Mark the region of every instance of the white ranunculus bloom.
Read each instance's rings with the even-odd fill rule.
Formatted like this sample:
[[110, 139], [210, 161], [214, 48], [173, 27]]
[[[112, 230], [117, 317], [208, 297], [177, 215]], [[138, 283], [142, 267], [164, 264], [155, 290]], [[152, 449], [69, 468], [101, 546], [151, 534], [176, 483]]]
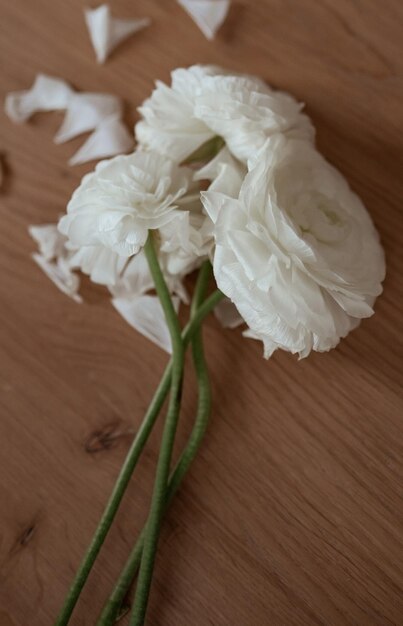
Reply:
[[136, 126], [136, 137], [140, 144], [148, 149], [152, 149], [181, 161], [187, 158], [208, 141], [217, 136], [221, 136], [234, 156], [244, 162], [259, 149], [270, 135], [279, 132], [295, 137], [313, 140], [314, 130], [309, 118], [301, 112], [302, 106], [290, 95], [272, 90], [259, 78], [247, 75], [235, 74], [229, 75], [227, 71], [217, 67], [196, 65], [186, 69], [177, 69], [172, 72], [172, 85], [168, 86], [159, 81], [151, 96], [139, 109], [143, 118]]
[[176, 69], [171, 73], [172, 80], [171, 87], [160, 81], [156, 81], [156, 86], [151, 96], [138, 109], [143, 118], [135, 127], [136, 138], [141, 146], [157, 151], [179, 161], [183, 161], [206, 142], [214, 137], [215, 133], [202, 121], [195, 118], [194, 113], [195, 99], [201, 88], [202, 83], [205, 77], [221, 71], [213, 66], [204, 66], [196, 65], [186, 69]]
[[[185, 194], [192, 179], [192, 172], [186, 168], [180, 167], [173, 161], [156, 153], [138, 151], [130, 155], [118, 157], [99, 163], [94, 172], [85, 176], [69, 202], [66, 215], [62, 217], [59, 223], [59, 230], [67, 236], [71, 247], [79, 250], [79, 264], [85, 272], [90, 273], [94, 280], [108, 284], [127, 258], [138, 252], [145, 243], [150, 229], [158, 229], [169, 223], [178, 214], [177, 202]], [[106, 270], [103, 278], [103, 266]]]
[[310, 143], [277, 135], [269, 139], [264, 147], [249, 164], [249, 172], [243, 183], [238, 199], [232, 199], [221, 193], [206, 191], [203, 195], [204, 206], [215, 223], [216, 247], [214, 261], [214, 270], [218, 287], [233, 301], [250, 328], [248, 335], [263, 341], [267, 358], [279, 347], [304, 357], [312, 350], [326, 351], [332, 348], [363, 318], [371, 316], [375, 299], [381, 292], [385, 269], [384, 256], [377, 233], [367, 212], [358, 196], [352, 192], [342, 175], [321, 156]]
[[297, 102], [291, 95], [278, 91], [273, 90], [260, 80], [252, 77], [242, 76], [206, 76], [196, 99], [194, 113], [196, 118], [203, 121], [210, 129], [223, 138], [232, 154], [240, 160], [246, 163], [264, 144], [268, 137], [276, 133], [284, 133], [291, 137], [314, 141], [314, 129], [308, 117], [300, 111], [304, 106]]

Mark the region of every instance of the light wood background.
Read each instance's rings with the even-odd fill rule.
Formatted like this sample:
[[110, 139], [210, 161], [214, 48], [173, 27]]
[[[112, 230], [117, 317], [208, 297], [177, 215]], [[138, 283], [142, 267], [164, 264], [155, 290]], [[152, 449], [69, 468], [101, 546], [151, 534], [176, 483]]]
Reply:
[[[403, 101], [402, 6], [401, 0], [237, 0], [217, 40], [209, 44], [174, 0], [117, 0], [112, 4], [116, 17], [152, 16], [153, 26], [122, 45], [102, 68], [96, 65], [83, 20], [84, 0], [1, 0], [1, 93], [30, 86], [38, 71], [65, 78], [80, 90], [113, 92], [125, 99], [127, 123], [134, 123], [137, 105], [149, 94], [154, 78], [168, 79], [169, 70], [197, 62], [216, 63], [238, 70], [257, 74], [303, 100], [318, 129], [318, 144], [328, 159], [341, 169], [365, 202], [380, 231], [387, 255], [388, 271], [384, 292], [372, 317], [330, 354], [314, 355], [302, 362], [281, 352], [265, 363], [259, 344], [243, 339], [239, 332], [222, 332], [214, 319], [208, 320], [205, 333], [214, 384], [215, 408], [207, 439], [165, 522], [148, 616], [151, 626], [192, 626], [403, 625], [403, 402], [402, 377], [403, 231], [402, 208]], [[7, 173], [0, 195], [0, 410], [0, 626], [51, 626], [109, 494], [119, 468], [164, 367], [166, 356], [124, 323], [111, 306], [104, 291], [84, 283], [85, 304], [79, 306], [59, 292], [29, 258], [35, 247], [27, 233], [27, 225], [57, 220], [80, 177], [93, 166], [70, 168], [66, 163], [83, 139], [57, 147], [51, 142], [63, 114], [38, 115], [25, 125], [15, 126], [1, 112], [0, 149]], [[71, 624], [75, 626], [92, 625], [146, 515], [161, 429], [157, 427]], [[192, 374], [186, 388], [180, 444], [191, 426], [196, 397]]]

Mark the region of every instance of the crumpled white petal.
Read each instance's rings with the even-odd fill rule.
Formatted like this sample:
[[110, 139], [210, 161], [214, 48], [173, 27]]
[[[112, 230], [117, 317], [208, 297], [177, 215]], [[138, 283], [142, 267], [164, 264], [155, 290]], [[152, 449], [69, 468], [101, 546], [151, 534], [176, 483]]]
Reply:
[[63, 80], [43, 74], [38, 74], [31, 89], [7, 94], [5, 101], [5, 111], [9, 118], [16, 123], [21, 123], [27, 120], [35, 113], [41, 111], [45, 111], [62, 110], [67, 108], [69, 102], [74, 93], [70, 86]]
[[82, 299], [78, 292], [80, 282], [78, 276], [72, 272], [68, 264], [64, 259], [60, 258], [53, 261], [46, 260], [43, 256], [37, 253], [33, 253], [32, 257], [38, 265], [53, 283], [64, 293], [80, 304]]
[[225, 298], [218, 303], [214, 309], [214, 313], [223, 328], [228, 328], [233, 329], [245, 323], [242, 317], [237, 310], [234, 304], [227, 298]]
[[94, 9], [85, 9], [85, 20], [87, 25], [98, 63], [104, 63], [106, 59], [114, 48], [130, 36], [150, 25], [151, 21], [149, 18], [135, 19], [128, 19], [112, 18], [109, 4], [104, 4]]
[[[129, 324], [144, 336], [170, 354], [172, 354], [172, 345], [170, 336], [162, 306], [157, 296], [143, 295], [131, 297], [120, 297], [112, 299], [112, 303], [115, 308]], [[172, 298], [176, 312], [179, 307], [179, 298]]]
[[48, 261], [53, 259], [63, 254], [65, 247], [66, 239], [59, 231], [56, 224], [45, 224], [41, 225], [30, 225], [28, 228], [29, 233], [36, 242], [38, 246], [40, 254]]
[[196, 65], [186, 69], [178, 68], [171, 73], [171, 87], [166, 85], [160, 81], [156, 81], [156, 85], [150, 97], [145, 100], [138, 110], [143, 118], [136, 125], [135, 130], [136, 138], [140, 145], [147, 149], [155, 150], [181, 162], [185, 160], [206, 143], [214, 138], [215, 133], [203, 122], [196, 119], [194, 115], [195, 99], [202, 86], [205, 76], [218, 73], [219, 69], [213, 66], [202, 66]]
[[122, 116], [122, 107], [120, 99], [116, 96], [108, 94], [99, 93], [76, 93], [71, 98], [68, 103], [66, 115], [61, 126], [54, 139], [55, 143], [59, 144], [67, 141], [83, 133], [94, 130], [100, 124], [109, 118], [115, 117], [118, 118]]
[[164, 264], [169, 274], [179, 276], [183, 276], [189, 274], [200, 265], [203, 261], [209, 257], [213, 243], [213, 238], [210, 220], [201, 212], [183, 211], [177, 213], [173, 220], [159, 229], [160, 239], [160, 249]]
[[211, 40], [215, 37], [216, 33], [227, 17], [230, 5], [230, 0], [178, 0], [178, 2], [195, 22], [207, 39]]
[[211, 180], [209, 191], [224, 193], [231, 197], [238, 197], [241, 186], [247, 172], [247, 168], [233, 157], [227, 147], [223, 147], [220, 151], [214, 158], [196, 172], [193, 179], [198, 181], [205, 180]]
[[92, 160], [125, 153], [132, 149], [134, 144], [134, 138], [123, 123], [121, 119], [122, 113], [122, 106], [119, 98], [111, 94], [95, 93], [77, 93], [63, 80], [39, 74], [32, 88], [21, 92], [14, 92], [7, 95], [5, 102], [5, 110], [8, 116], [15, 122], [20, 123], [26, 120], [36, 111], [67, 110], [64, 120], [54, 139], [55, 143], [61, 143], [69, 140], [85, 132], [94, 131], [84, 144], [69, 161], [70, 166]]
[[69, 165], [76, 165], [91, 161], [122, 154], [129, 152], [134, 147], [134, 138], [121, 120], [115, 117], [111, 117], [101, 122], [87, 140], [69, 160]]
[[80, 282], [79, 277], [73, 272], [69, 262], [71, 253], [66, 247], [66, 239], [58, 230], [56, 224], [43, 224], [45, 225], [28, 226], [29, 233], [39, 246], [39, 253], [33, 253], [32, 257], [41, 269], [56, 286], [64, 293], [73, 299], [77, 302], [81, 303], [82, 299], [78, 292]]
[[[128, 297], [143, 295], [154, 289], [154, 283], [144, 251], [142, 250], [129, 259], [123, 270], [120, 274], [118, 280], [108, 286], [110, 292], [115, 298]], [[159, 251], [158, 255], [161, 268], [170, 293], [176, 295], [185, 304], [189, 304], [189, 298], [186, 290], [182, 282], [182, 276], [177, 274], [173, 275], [168, 272], [165, 255]]]
[[68, 242], [67, 245], [71, 250], [72, 255], [69, 262], [72, 269], [78, 269], [85, 274], [89, 275], [92, 281], [97, 284], [107, 285], [112, 284], [116, 281], [116, 276], [119, 276], [128, 260], [103, 246], [84, 246], [77, 249]]
[[131, 296], [136, 296], [143, 295], [154, 287], [153, 279], [150, 272], [149, 267], [144, 251], [142, 250], [132, 257], [129, 261], [123, 273], [115, 284], [109, 286], [109, 290], [115, 298], [125, 298]]

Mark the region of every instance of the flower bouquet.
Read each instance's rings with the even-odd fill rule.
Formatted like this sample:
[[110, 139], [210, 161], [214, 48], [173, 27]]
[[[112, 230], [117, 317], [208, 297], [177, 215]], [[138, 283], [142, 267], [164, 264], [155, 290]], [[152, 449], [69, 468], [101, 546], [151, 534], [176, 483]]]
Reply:
[[[76, 269], [88, 274], [94, 282], [108, 286], [115, 306], [131, 324], [173, 354], [126, 458], [109, 501], [71, 587], [56, 624], [62, 626], [68, 624], [83, 587], [110, 528], [137, 463], [164, 402], [169, 396], [148, 519], [99, 618], [98, 626], [112, 625], [122, 614], [129, 589], [135, 589], [129, 625], [141, 626], [145, 621], [162, 518], [202, 442], [211, 408], [211, 394], [201, 329], [203, 320], [213, 309], [225, 327], [245, 324], [244, 336], [263, 342], [265, 359], [279, 348], [306, 358], [311, 351], [329, 351], [365, 318], [370, 316], [385, 273], [384, 257], [377, 233], [361, 200], [352, 192], [345, 179], [315, 148], [313, 125], [298, 102], [288, 94], [273, 90], [257, 77], [229, 73], [217, 67], [195, 66], [173, 71], [170, 87], [158, 81], [152, 94], [139, 109], [141, 116], [135, 130], [138, 147], [133, 153], [102, 162], [82, 180], [59, 223], [44, 230], [31, 230], [52, 268], [53, 275], [65, 291], [78, 298]], [[179, 459], [173, 464], [173, 449], [180, 412], [185, 350], [191, 348], [198, 387], [198, 403], [193, 431]], [[190, 302], [183, 278], [196, 271], [197, 277], [191, 301], [188, 324], [182, 330], [178, 317], [178, 304]]]

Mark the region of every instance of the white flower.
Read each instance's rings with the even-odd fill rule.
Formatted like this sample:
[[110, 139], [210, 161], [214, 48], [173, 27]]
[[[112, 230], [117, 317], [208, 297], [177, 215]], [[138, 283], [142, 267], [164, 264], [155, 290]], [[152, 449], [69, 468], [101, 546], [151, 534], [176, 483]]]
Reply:
[[375, 298], [383, 291], [381, 285], [385, 272], [384, 257], [377, 233], [362, 202], [350, 189], [344, 178], [307, 142], [278, 135], [271, 138], [264, 147], [249, 164], [250, 171], [244, 181], [238, 199], [232, 199], [221, 193], [206, 191], [202, 200], [215, 225], [216, 247], [214, 261], [214, 271], [218, 287], [231, 299], [250, 328], [248, 335], [263, 340], [266, 358], [278, 347], [306, 357], [311, 350], [326, 351], [337, 345], [338, 340], [359, 324], [360, 319], [372, 315]]
[[216, 136], [223, 137], [233, 155], [245, 162], [262, 146], [268, 137], [277, 132], [283, 132], [295, 137], [312, 140], [314, 136], [313, 127], [308, 117], [301, 113], [302, 105], [288, 94], [274, 91], [259, 78], [240, 74], [229, 75], [226, 71], [217, 67], [196, 65], [186, 69], [178, 69], [172, 72], [172, 83], [171, 88], [161, 82], [157, 82], [153, 95], [138, 109], [144, 118], [136, 126], [136, 138], [143, 147], [153, 149], [181, 161], [195, 152], [204, 144]]
[[[106, 284], [112, 283], [125, 259], [137, 253], [145, 243], [150, 229], [158, 229], [169, 223], [177, 214], [177, 202], [186, 192], [192, 177], [192, 172], [186, 168], [181, 168], [172, 161], [153, 152], [146, 153], [138, 151], [130, 155], [118, 157], [99, 163], [94, 172], [85, 176], [69, 202], [66, 215], [62, 217], [59, 223], [59, 230], [68, 237], [70, 246], [75, 249], [80, 249], [80, 265], [84, 271], [91, 273], [93, 279]], [[98, 278], [94, 278], [94, 268], [97, 264]], [[109, 276], [102, 277], [102, 265], [105, 265], [105, 273]]]
[[284, 133], [292, 137], [313, 140], [314, 136], [314, 129], [308, 117], [301, 112], [303, 105], [299, 103], [290, 95], [279, 91], [274, 91], [260, 80], [251, 77], [241, 76], [221, 76], [205, 76], [201, 90], [196, 99], [194, 113], [196, 118], [203, 121], [210, 129], [223, 138], [232, 154], [240, 160], [246, 162], [263, 146], [268, 137], [276, 133]]
[[170, 87], [160, 81], [156, 81], [156, 86], [150, 98], [138, 109], [144, 119], [136, 124], [135, 130], [137, 141], [145, 148], [155, 150], [181, 162], [206, 142], [214, 137], [215, 133], [202, 121], [195, 118], [194, 113], [195, 99], [206, 76], [220, 72], [217, 68], [210, 66], [200, 66], [196, 65], [186, 69], [177, 69], [172, 72], [172, 83]]

